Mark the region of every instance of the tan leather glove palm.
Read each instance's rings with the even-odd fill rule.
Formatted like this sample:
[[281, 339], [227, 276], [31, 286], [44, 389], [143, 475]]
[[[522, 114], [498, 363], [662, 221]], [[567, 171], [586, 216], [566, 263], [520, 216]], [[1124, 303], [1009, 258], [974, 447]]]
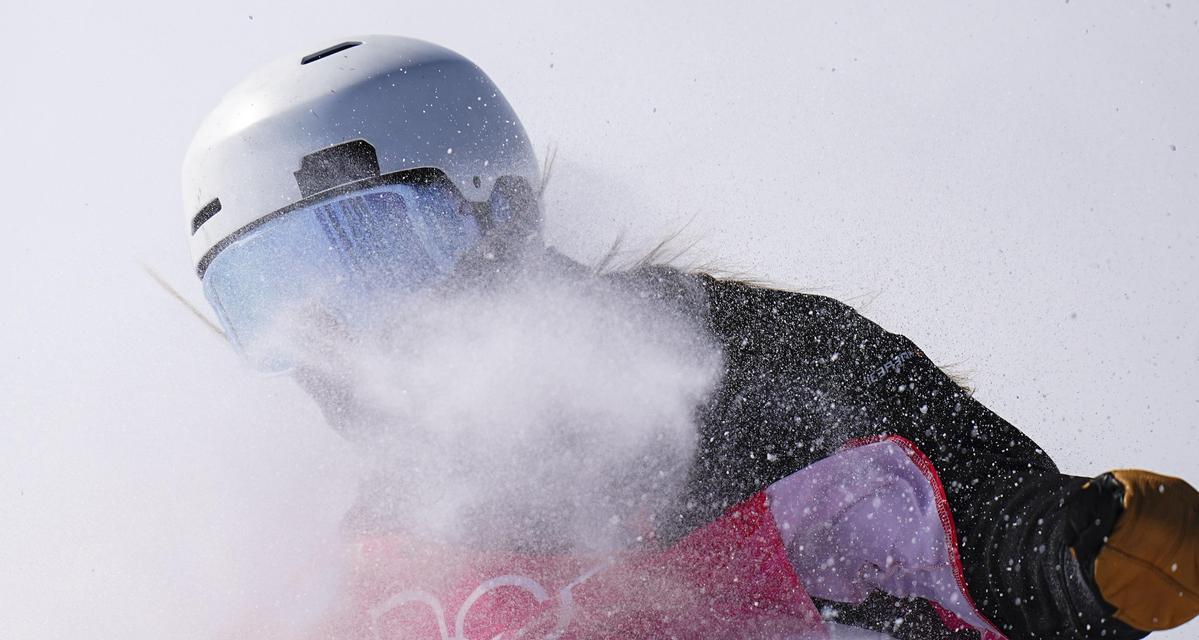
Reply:
[[1139, 470], [1119, 470], [1111, 473], [1124, 486], [1123, 511], [1095, 561], [1095, 582], [1105, 600], [1116, 608], [1116, 618], [1135, 628], [1147, 631], [1169, 629], [1183, 624], [1199, 614], [1199, 493], [1183, 480]]

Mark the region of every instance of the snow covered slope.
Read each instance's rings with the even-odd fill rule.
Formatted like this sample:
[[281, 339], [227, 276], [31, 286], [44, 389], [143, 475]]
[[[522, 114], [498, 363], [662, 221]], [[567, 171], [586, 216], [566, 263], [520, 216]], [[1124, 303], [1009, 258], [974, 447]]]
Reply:
[[[195, 124], [233, 81], [282, 51], [359, 32], [395, 32], [443, 43], [477, 60], [505, 90], [540, 148], [556, 144], [558, 159], [548, 196], [550, 235], [578, 257], [598, 256], [621, 232], [633, 253], [682, 228], [697, 261], [847, 299], [880, 323], [913, 339], [938, 360], [969, 373], [983, 402], [1033, 435], [1070, 473], [1091, 474], [1111, 467], [1145, 466], [1199, 480], [1199, 293], [1194, 279], [1199, 267], [1199, 6], [1178, 2], [1009, 3], [943, 2], [912, 9], [893, 4], [777, 3], [744, 8], [734, 3], [602, 3], [592, 7], [520, 2], [444, 7], [427, 3], [156, 3], [131, 0], [120, 8], [78, 1], [6, 7], [0, 29], [6, 42], [3, 152], [5, 246], [0, 255], [0, 425], [0, 592], [6, 637], [208, 637], [239, 605], [294, 608], [323, 597], [320, 571], [294, 581], [294, 561], [322, 549], [354, 487], [349, 455], [291, 383], [246, 374], [218, 340], [140, 272], [139, 259], [155, 265], [193, 301], [203, 302], [188, 263], [177, 166]], [[1179, 640], [1199, 634], [1194, 623], [1154, 638]], [[281, 585], [294, 585], [291, 601], [276, 601]]]

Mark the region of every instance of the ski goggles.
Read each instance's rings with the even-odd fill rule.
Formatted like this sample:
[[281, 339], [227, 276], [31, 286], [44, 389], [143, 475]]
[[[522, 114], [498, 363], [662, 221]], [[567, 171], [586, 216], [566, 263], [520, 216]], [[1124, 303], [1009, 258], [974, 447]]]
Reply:
[[307, 332], [322, 331], [350, 335], [368, 325], [381, 302], [426, 289], [447, 278], [463, 254], [478, 243], [485, 229], [474, 203], [466, 202], [447, 178], [428, 178], [373, 184], [281, 210], [244, 229], [218, 248], [202, 273], [204, 291], [232, 344], [254, 368], [266, 372], [282, 372], [294, 367]]

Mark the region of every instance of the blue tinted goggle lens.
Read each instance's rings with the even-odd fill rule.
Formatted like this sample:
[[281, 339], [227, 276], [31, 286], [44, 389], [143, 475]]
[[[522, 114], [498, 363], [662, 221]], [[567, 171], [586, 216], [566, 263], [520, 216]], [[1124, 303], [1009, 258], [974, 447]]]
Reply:
[[216, 311], [231, 341], [253, 366], [264, 371], [283, 371], [294, 365], [287, 344], [279, 344], [278, 325], [303, 306], [351, 331], [366, 320], [364, 312], [379, 300], [424, 289], [446, 277], [464, 252], [477, 243], [482, 233], [475, 218], [462, 212], [462, 199], [449, 183], [434, 182], [417, 184], [395, 183], [372, 187], [316, 202], [281, 214], [241, 234], [212, 259], [203, 275], [204, 292]]

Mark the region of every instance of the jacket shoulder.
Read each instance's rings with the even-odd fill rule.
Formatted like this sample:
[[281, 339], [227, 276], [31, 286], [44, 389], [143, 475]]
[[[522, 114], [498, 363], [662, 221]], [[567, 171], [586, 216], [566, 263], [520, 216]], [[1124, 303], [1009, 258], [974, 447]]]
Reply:
[[790, 332], [809, 332], [820, 327], [844, 327], [866, 321], [852, 306], [831, 297], [764, 286], [746, 281], [720, 279], [706, 274], [694, 276], [704, 289], [711, 323], [718, 332], [728, 331], [743, 334], [756, 326]]

